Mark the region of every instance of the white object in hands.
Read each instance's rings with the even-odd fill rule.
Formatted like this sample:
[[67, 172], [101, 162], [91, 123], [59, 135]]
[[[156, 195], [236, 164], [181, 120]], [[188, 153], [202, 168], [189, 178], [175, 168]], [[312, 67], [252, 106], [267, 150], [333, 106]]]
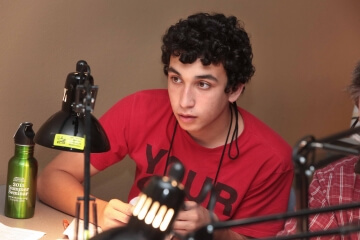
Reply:
[[138, 197], [134, 197], [134, 198], [130, 200], [129, 204], [133, 205], [134, 206], [135, 206], [137, 202], [139, 197], [137, 196]]

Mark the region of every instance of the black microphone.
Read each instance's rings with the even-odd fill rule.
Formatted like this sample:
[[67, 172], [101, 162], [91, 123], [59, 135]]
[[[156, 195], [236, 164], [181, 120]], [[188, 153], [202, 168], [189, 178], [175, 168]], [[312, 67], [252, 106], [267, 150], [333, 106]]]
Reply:
[[95, 240], [117, 240], [115, 239], [122, 240], [128, 239], [137, 240], [160, 240], [165, 239], [166, 235], [171, 232], [172, 225], [177, 215], [177, 214], [184, 204], [185, 195], [184, 186], [180, 183], [184, 175], [184, 167], [180, 162], [176, 161], [170, 165], [170, 169], [167, 176], [153, 176], [140, 194], [134, 207], [133, 214], [130, 218], [128, 224], [123, 227], [114, 228], [97, 235], [90, 239]]

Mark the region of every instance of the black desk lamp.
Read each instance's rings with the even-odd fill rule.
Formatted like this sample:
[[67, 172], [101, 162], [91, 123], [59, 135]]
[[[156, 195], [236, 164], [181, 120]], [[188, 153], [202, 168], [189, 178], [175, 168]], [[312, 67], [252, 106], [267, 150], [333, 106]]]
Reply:
[[[34, 140], [36, 144], [51, 148], [65, 151], [84, 152], [84, 197], [78, 197], [79, 201], [84, 201], [84, 239], [89, 239], [89, 202], [94, 199], [90, 199], [90, 152], [106, 152], [111, 148], [107, 137], [102, 127], [95, 117], [91, 114], [94, 106], [98, 87], [94, 85], [94, 81], [90, 71], [90, 67], [86, 61], [80, 60], [76, 66], [76, 72], [69, 73], [66, 80], [62, 102], [62, 109], [49, 118], [40, 128], [37, 133]], [[77, 205], [77, 221], [78, 219], [80, 203], [78, 201]], [[94, 204], [95, 222], [96, 220], [96, 209]]]

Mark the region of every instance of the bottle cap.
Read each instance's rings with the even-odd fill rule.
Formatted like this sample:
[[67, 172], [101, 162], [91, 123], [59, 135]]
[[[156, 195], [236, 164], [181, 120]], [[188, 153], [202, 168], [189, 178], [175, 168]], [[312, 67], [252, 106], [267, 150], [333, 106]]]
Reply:
[[35, 134], [32, 128], [33, 124], [29, 122], [23, 122], [25, 123], [21, 123], [17, 131], [14, 136], [14, 138], [15, 144], [20, 145], [35, 145], [34, 141], [33, 141]]

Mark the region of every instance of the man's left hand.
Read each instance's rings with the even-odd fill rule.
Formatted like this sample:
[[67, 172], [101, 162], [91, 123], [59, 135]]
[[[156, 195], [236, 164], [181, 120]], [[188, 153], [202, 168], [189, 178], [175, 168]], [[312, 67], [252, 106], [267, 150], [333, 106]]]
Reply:
[[173, 231], [179, 234], [184, 236], [209, 223], [210, 223], [211, 217], [210, 219], [210, 214], [208, 210], [195, 202], [191, 201], [186, 201], [184, 204], [184, 209], [179, 212], [177, 217], [173, 225]]

